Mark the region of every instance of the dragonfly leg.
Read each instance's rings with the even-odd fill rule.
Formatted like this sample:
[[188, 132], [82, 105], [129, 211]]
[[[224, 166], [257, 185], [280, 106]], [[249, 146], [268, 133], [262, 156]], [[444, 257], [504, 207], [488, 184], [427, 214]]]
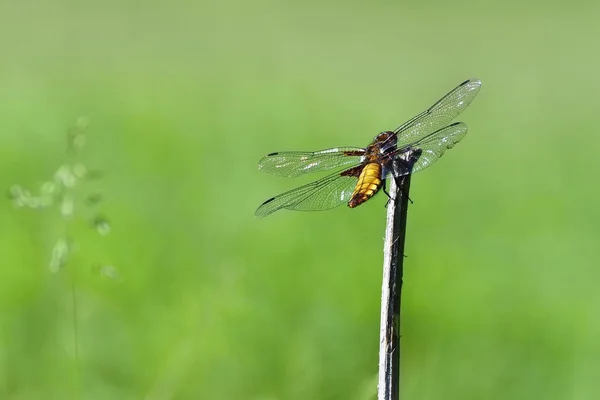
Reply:
[[382, 189], [384, 193], [385, 193], [388, 198], [384, 206], [386, 209], [387, 207], [392, 199], [393, 200], [389, 193], [388, 193], [386, 189], [387, 181], [388, 180], [383, 179], [382, 182]]
[[[394, 176], [394, 179], [396, 183], [397, 187], [401, 188], [401, 181], [400, 177]], [[409, 202], [412, 204], [414, 204], [414, 202], [408, 197]], [[389, 198], [389, 193], [388, 196]]]
[[[391, 200], [394, 200], [391, 196], [386, 189], [387, 180], [383, 180], [383, 184], [382, 188], [383, 192], [387, 195], [388, 199], [384, 206], [386, 209], [388, 205]], [[397, 186], [400, 187], [400, 183], [402, 183], [397, 179], [400, 177], [394, 177]], [[408, 197], [409, 202], [412, 204], [414, 204], [414, 203], [410, 197]]]

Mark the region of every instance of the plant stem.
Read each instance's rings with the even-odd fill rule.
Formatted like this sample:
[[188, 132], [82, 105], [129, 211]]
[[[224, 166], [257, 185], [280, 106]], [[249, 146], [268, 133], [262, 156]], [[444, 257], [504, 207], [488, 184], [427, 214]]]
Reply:
[[80, 373], [79, 369], [80, 367], [79, 344], [78, 313], [77, 291], [76, 282], [76, 271], [72, 270], [70, 275], [71, 283], [72, 316], [73, 320], [73, 324], [72, 329], [73, 329], [74, 349], [74, 368], [75, 390], [75, 398], [81, 398]]
[[390, 179], [390, 194], [391, 198], [387, 208], [386, 235], [384, 245], [384, 260], [382, 290], [379, 362], [378, 400], [399, 400], [400, 376], [400, 316], [404, 250], [410, 182], [411, 174], [403, 176], [395, 179]]
[[[64, 224], [65, 230], [64, 234], [69, 250], [68, 261], [68, 266], [70, 270], [69, 277], [71, 281], [72, 320], [74, 357], [74, 399], [81, 399], [81, 384], [80, 365], [79, 342], [78, 308], [77, 287], [77, 270], [73, 258], [72, 249], [73, 245], [71, 233], [71, 226], [74, 215], [63, 215]], [[77, 157], [77, 150], [75, 144], [76, 137], [70, 131], [67, 135], [66, 158], [69, 168], [73, 168], [74, 163]], [[74, 195], [72, 188], [66, 187], [64, 196], [68, 196], [72, 199]]]

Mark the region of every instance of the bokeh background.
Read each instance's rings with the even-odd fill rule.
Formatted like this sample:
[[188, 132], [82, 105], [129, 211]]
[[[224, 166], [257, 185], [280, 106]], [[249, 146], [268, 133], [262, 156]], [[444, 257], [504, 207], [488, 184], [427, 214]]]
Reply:
[[[0, 203], [0, 399], [205, 399], [218, 400], [375, 399], [380, 296], [385, 197], [379, 196], [361, 207], [310, 213], [281, 211], [261, 221], [253, 218], [254, 209], [267, 198], [317, 177], [286, 179], [260, 174], [255, 165], [266, 152], [366, 145], [379, 131], [391, 129], [426, 108], [463, 80], [474, 76], [484, 82], [481, 92], [459, 119], [469, 124], [469, 135], [439, 162], [413, 177], [409, 215], [402, 320], [402, 397], [408, 399], [591, 399], [600, 396], [599, 184], [600, 120], [600, 4], [589, 1], [418, 2], [246, 1], [1, 1], [0, 5], [0, 186], [8, 190], [16, 184], [36, 194], [61, 166], [76, 162], [104, 173], [97, 181], [80, 180], [69, 190], [75, 201], [74, 218], [65, 224], [58, 203], [44, 209], [18, 208], [7, 198]], [[67, 131], [87, 117], [86, 145], [76, 156], [65, 154]], [[60, 272], [48, 269], [57, 242], [67, 235], [73, 240]], [[103, 237], [88, 222], [97, 214], [109, 218], [111, 233]], [[86, 206], [86, 195], [102, 192], [102, 204]]]

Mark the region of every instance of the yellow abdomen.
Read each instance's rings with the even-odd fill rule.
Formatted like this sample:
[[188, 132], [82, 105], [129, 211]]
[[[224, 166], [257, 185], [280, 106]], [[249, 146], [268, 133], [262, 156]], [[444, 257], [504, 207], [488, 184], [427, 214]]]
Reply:
[[354, 191], [348, 203], [349, 208], [353, 208], [363, 203], [372, 197], [379, 189], [382, 182], [380, 178], [381, 172], [381, 166], [377, 163], [368, 163], [363, 169], [360, 175]]

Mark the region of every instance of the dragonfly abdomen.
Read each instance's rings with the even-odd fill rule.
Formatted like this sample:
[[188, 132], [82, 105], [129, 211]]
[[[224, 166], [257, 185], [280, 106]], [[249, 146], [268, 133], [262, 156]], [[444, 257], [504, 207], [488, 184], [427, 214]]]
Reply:
[[365, 202], [377, 193], [382, 184], [381, 175], [381, 165], [378, 163], [368, 163], [363, 169], [360, 175], [354, 191], [347, 205], [351, 208], [356, 207]]

